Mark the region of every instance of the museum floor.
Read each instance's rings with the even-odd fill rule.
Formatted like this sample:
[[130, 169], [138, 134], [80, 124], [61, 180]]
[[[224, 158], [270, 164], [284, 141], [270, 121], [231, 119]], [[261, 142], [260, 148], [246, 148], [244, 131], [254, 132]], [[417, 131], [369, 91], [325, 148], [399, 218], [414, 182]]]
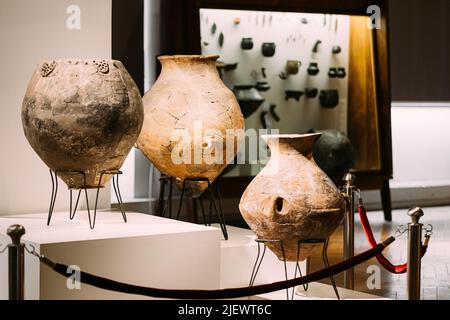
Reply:
[[[450, 300], [450, 254], [449, 250], [450, 236], [450, 206], [442, 207], [424, 208], [424, 216], [421, 223], [434, 225], [434, 229], [426, 255], [422, 261], [422, 299], [429, 300]], [[406, 275], [393, 275], [382, 269], [381, 278], [381, 289], [369, 290], [366, 284], [369, 275], [367, 269], [369, 265], [378, 265], [375, 258], [355, 268], [355, 290], [394, 299], [403, 300], [407, 298], [406, 291]], [[393, 222], [389, 223], [384, 221], [382, 212], [369, 212], [369, 217], [376, 239], [384, 239], [394, 233], [398, 225], [407, 224], [409, 220], [405, 210], [394, 210], [393, 215]], [[385, 252], [386, 256], [395, 264], [406, 262], [407, 238], [404, 234]], [[342, 257], [342, 228], [334, 233], [331, 239], [328, 254], [331, 264], [338, 262]], [[355, 224], [355, 253], [361, 252], [369, 248], [357, 216]], [[316, 256], [311, 259], [311, 270], [322, 268], [322, 261], [320, 256]], [[337, 277], [338, 286], [342, 286], [343, 278], [342, 274]], [[322, 282], [329, 283], [327, 280]]]

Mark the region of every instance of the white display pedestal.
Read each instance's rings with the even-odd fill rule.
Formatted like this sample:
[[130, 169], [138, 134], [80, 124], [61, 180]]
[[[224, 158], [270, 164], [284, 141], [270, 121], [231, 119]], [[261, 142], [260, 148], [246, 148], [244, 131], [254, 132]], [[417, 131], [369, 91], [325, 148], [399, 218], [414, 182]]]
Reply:
[[[257, 255], [258, 245], [255, 240], [257, 236], [250, 230], [228, 226], [229, 240], [221, 242], [221, 288], [248, 286]], [[283, 262], [279, 260], [273, 252], [267, 249], [262, 263], [256, 278], [254, 285], [263, 284], [285, 280], [285, 272]], [[291, 262], [286, 262], [288, 279], [294, 278], [295, 267], [295, 263]], [[303, 274], [306, 269], [306, 265], [303, 261], [299, 263]], [[263, 245], [260, 245], [262, 254]]]
[[[221, 231], [215, 228], [171, 220], [149, 215], [127, 212], [128, 223], [124, 223], [120, 212], [98, 211], [95, 230], [90, 230], [86, 212], [78, 212], [74, 220], [70, 221], [67, 213], [54, 213], [51, 225], [46, 227], [47, 214], [34, 214], [0, 217], [0, 243], [7, 244], [11, 241], [5, 234], [8, 227], [13, 224], [21, 224], [27, 230], [22, 242], [35, 245], [37, 251], [45, 255], [55, 262], [63, 263], [69, 265], [75, 264], [90, 273], [126, 283], [169, 289], [217, 289], [220, 285], [220, 247]], [[25, 282], [26, 286], [25, 299], [142, 299], [146, 297], [117, 293], [82, 284], [80, 290], [68, 290], [66, 284], [66, 279], [39, 263], [38, 259], [26, 253]], [[7, 252], [0, 255], [0, 299], [8, 299]]]
[[[257, 246], [255, 234], [250, 230], [227, 226], [229, 237], [229, 241], [222, 241], [221, 260], [221, 288], [247, 286], [251, 276], [252, 270], [257, 254]], [[255, 285], [264, 284], [285, 280], [284, 264], [268, 248], [255, 281]], [[336, 296], [332, 286], [330, 285], [318, 283], [310, 283], [308, 291], [304, 292], [302, 286], [295, 288], [294, 300], [316, 300], [331, 299], [336, 300]], [[362, 299], [366, 300], [379, 299], [385, 299], [381, 297], [341, 288], [338, 288], [341, 300], [355, 300]], [[253, 299], [286, 300], [286, 290], [282, 290], [250, 298]], [[293, 278], [296, 264], [288, 261], [287, 266], [289, 280]], [[304, 276], [306, 270], [306, 266], [305, 262], [300, 262], [300, 267]], [[293, 289], [289, 289], [289, 297], [291, 298]]]
[[[21, 224], [27, 230], [22, 242], [34, 245], [37, 251], [43, 254], [55, 262], [78, 266], [81, 270], [117, 281], [144, 286], [169, 289], [216, 289], [248, 286], [257, 253], [256, 235], [249, 230], [228, 226], [229, 241], [223, 240], [220, 228], [209, 227], [143, 214], [127, 212], [128, 223], [124, 223], [120, 212], [98, 211], [96, 228], [90, 230], [86, 212], [78, 212], [75, 219], [70, 221], [67, 213], [54, 213], [51, 226], [46, 226], [47, 214], [36, 214], [0, 217], [0, 244], [7, 244], [11, 241], [5, 234], [8, 227], [13, 224]], [[68, 289], [67, 280], [39, 262], [37, 258], [25, 253], [25, 299], [145, 299], [146, 297], [134, 295], [122, 294], [81, 284], [81, 289]], [[286, 279], [284, 265], [268, 248], [255, 281], [255, 285], [272, 283]], [[332, 286], [313, 282], [306, 293], [299, 287], [294, 299], [336, 299]], [[0, 254], [0, 299], [8, 299], [7, 254]], [[341, 299], [381, 299], [379, 297], [339, 288]], [[253, 299], [286, 300], [286, 290], [246, 298]], [[287, 263], [288, 279], [294, 278], [295, 263]], [[305, 263], [301, 262], [300, 267], [305, 273]]]

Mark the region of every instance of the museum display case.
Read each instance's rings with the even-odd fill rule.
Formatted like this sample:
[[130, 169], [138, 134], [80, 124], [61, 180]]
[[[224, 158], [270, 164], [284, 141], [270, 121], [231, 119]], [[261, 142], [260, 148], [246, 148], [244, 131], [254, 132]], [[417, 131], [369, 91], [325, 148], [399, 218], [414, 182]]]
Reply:
[[[0, 25], [12, 24], [21, 13], [30, 21], [26, 28], [0, 28], [0, 39], [6, 43], [3, 76], [2, 143], [0, 237], [0, 299], [20, 300], [51, 299], [144, 299], [259, 300], [262, 307], [274, 300], [370, 300], [401, 299], [418, 300], [435, 290], [435, 296], [449, 294], [445, 279], [449, 277], [440, 245], [428, 248], [433, 232], [442, 241], [442, 220], [423, 210], [408, 197], [408, 208], [392, 219], [389, 182], [393, 175], [388, 13], [388, 0], [321, 1], [243, 0], [116, 0], [80, 1], [79, 5], [43, 0], [37, 5], [21, 0], [1, 7], [6, 14]], [[380, 190], [382, 211], [367, 214], [367, 193], [360, 190]], [[184, 302], [177, 315], [193, 315], [196, 311]], [[136, 188], [144, 180], [148, 187], [140, 189], [145, 198], [137, 199]], [[119, 174], [127, 193], [134, 197], [123, 198], [119, 186]], [[17, 53], [14, 43], [21, 49], [21, 63], [11, 63]], [[35, 10], [35, 16], [23, 11], [24, 5]], [[145, 209], [136, 209], [135, 202], [144, 203]], [[145, 167], [131, 154], [145, 160]], [[49, 33], [48, 41], [37, 36]], [[164, 195], [168, 183], [169, 197]]]
[[[212, 0], [190, 1], [169, 0], [161, 4], [161, 52], [197, 54], [219, 54], [224, 67], [219, 67], [224, 82], [240, 96], [243, 90], [254, 90], [252, 105], [241, 99], [241, 108], [246, 118], [246, 128], [263, 129], [277, 129], [282, 133], [293, 133], [302, 134], [312, 130], [319, 131], [334, 130], [347, 137], [351, 148], [328, 148], [327, 155], [345, 163], [343, 168], [326, 168], [333, 181], [339, 185], [346, 168], [357, 175], [360, 189], [380, 189], [386, 221], [391, 219], [391, 212], [389, 180], [392, 176], [392, 153], [390, 107], [390, 81], [389, 74], [387, 8], [386, 1], [312, 2], [299, 0], [286, 3], [267, 1], [216, 1]], [[255, 165], [240, 166], [227, 171], [220, 179], [224, 197], [238, 197], [262, 167]], [[370, 28], [372, 11], [368, 10], [372, 4], [381, 8], [379, 26]]]

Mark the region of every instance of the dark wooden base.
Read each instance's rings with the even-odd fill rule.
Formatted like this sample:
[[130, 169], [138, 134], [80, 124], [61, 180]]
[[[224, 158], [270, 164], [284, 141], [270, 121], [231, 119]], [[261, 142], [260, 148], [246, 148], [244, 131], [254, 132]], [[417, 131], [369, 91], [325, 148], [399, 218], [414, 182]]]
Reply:
[[389, 180], [385, 180], [382, 187], [380, 191], [381, 193], [382, 204], [384, 215], [385, 221], [389, 221], [388, 222], [392, 221], [392, 215], [391, 196], [389, 182]]

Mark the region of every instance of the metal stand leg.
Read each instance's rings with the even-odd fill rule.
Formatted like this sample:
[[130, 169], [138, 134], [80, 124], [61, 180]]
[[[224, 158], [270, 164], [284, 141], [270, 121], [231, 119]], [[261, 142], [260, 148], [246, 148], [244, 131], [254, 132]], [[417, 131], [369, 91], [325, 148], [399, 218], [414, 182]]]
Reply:
[[[167, 210], [168, 212], [168, 218], [172, 219], [172, 198], [173, 179], [174, 178], [163, 175], [159, 180], [161, 183], [158, 202], [157, 205], [156, 211], [159, 216], [164, 217], [165, 217]], [[169, 194], [167, 199], [165, 200], [164, 198], [167, 181], [169, 182]]]
[[[266, 252], [267, 247], [266, 243], [268, 242], [272, 242], [272, 243], [276, 242], [280, 243], [280, 247], [283, 254], [283, 264], [284, 268], [285, 280], [288, 280], [288, 276], [287, 263], [284, 249], [283, 242], [280, 240], [266, 240], [256, 239], [257, 245], [258, 243], [258, 248], [256, 260], [253, 267], [252, 272], [250, 279], [249, 285], [250, 287], [254, 285], [255, 280], [259, 271]], [[286, 295], [288, 301], [289, 299], [289, 289], [286, 289]], [[295, 287], [291, 289], [293, 290], [292, 294], [292, 298], [293, 300], [294, 296]], [[261, 255], [261, 250], [260, 246], [263, 245], [263, 251]], [[296, 267], [298, 265], [298, 261], [297, 260], [297, 264]]]
[[78, 194], [74, 209], [72, 210], [72, 190], [70, 190], [70, 211], [69, 216], [70, 220], [73, 220], [75, 216], [75, 215], [78, 205], [81, 193], [81, 190], [78, 191]]
[[119, 186], [119, 175], [123, 173], [120, 171], [107, 171], [101, 172], [97, 189], [94, 210], [92, 219], [91, 215], [91, 211], [89, 203], [88, 191], [86, 179], [86, 173], [82, 171], [66, 171], [58, 170], [53, 173], [51, 169], [50, 172], [52, 183], [52, 192], [48, 216], [47, 225], [50, 225], [51, 220], [57, 196], [58, 190], [58, 173], [62, 173], [72, 175], [83, 175], [84, 187], [79, 190], [74, 209], [73, 206], [73, 197], [72, 190], [70, 190], [70, 209], [69, 216], [70, 220], [73, 220], [75, 216], [82, 190], [84, 190], [87, 209], [90, 229], [94, 229], [95, 226], [97, 210], [99, 194], [103, 177], [105, 174], [113, 175], [112, 181], [113, 187], [122, 215], [124, 222], [127, 222], [127, 219]]
[[219, 204], [220, 212], [218, 209], [215, 201], [213, 189], [212, 188], [209, 179], [207, 179], [208, 187], [208, 189], [210, 193], [210, 199], [211, 197], [210, 204], [210, 221], [211, 219], [211, 212], [212, 214], [211, 205], [211, 203], [217, 215], [218, 215], [219, 221], [220, 226], [225, 240], [228, 240], [228, 235], [225, 222], [225, 218], [220, 204], [220, 200], [219, 199]]
[[166, 182], [163, 176], [159, 179], [160, 183], [160, 187], [158, 201], [156, 205], [156, 210], [155, 210], [158, 216], [164, 217], [165, 213], [165, 209], [164, 198], [165, 188]]
[[187, 180], [186, 178], [183, 182], [181, 195], [180, 200], [180, 201], [177, 214], [176, 219], [179, 220], [181, 212], [183, 201], [185, 190]]
[[55, 176], [53, 176], [53, 173], [51, 169], [49, 171], [51, 176], [52, 186], [52, 191], [50, 204], [47, 222], [47, 226], [49, 226], [51, 221], [52, 216], [56, 200], [58, 189], [58, 185], [57, 172], [55, 172]]
[[173, 191], [173, 179], [171, 178], [169, 178], [169, 190], [168, 207], [169, 208], [168, 211], [169, 211], [168, 215], [171, 220], [172, 216], [172, 199]]
[[[323, 260], [325, 268], [329, 269], [329, 262], [327, 254], [327, 250], [329, 241], [329, 239], [326, 239], [323, 246], [322, 255]], [[330, 276], [330, 280], [337, 298], [339, 300], [340, 300], [340, 296], [338, 290], [333, 276]]]
[[222, 209], [220, 199], [220, 193], [218, 200], [218, 205], [216, 204], [214, 192], [210, 182], [208, 178], [186, 178], [183, 182], [181, 194], [180, 201], [176, 218], [178, 220], [180, 217], [183, 202], [186, 188], [187, 181], [202, 182], [207, 182], [208, 187], [207, 188], [208, 193], [209, 191], [210, 198], [208, 218], [208, 222], [206, 219], [203, 203], [203, 196], [204, 194], [197, 199], [200, 203], [200, 204], [205, 225], [210, 226], [211, 224], [213, 210], [219, 219], [219, 223], [225, 240], [228, 240], [228, 235], [225, 222], [225, 218]]
[[[298, 277], [297, 276], [297, 269], [301, 278], [303, 276], [299, 263], [300, 254], [301, 246], [301, 242], [298, 242], [297, 254], [295, 271], [294, 274], [294, 278]], [[309, 284], [302, 284], [304, 291], [307, 291], [309, 286]], [[293, 301], [294, 291], [293, 289], [292, 295], [292, 299]], [[309, 256], [306, 263], [309, 264]], [[308, 267], [306, 268], [308, 269]], [[308, 270], [307, 271], [308, 274]]]
[[127, 219], [126, 214], [123, 203], [119, 186], [119, 174], [117, 174], [112, 178], [113, 186], [116, 198], [119, 204], [119, 205], [122, 215], [124, 222], [127, 223]]
[[[284, 242], [280, 241], [280, 245], [283, 256], [283, 263], [284, 267], [285, 279], [287, 282], [288, 278], [287, 265], [285, 253], [283, 243]], [[289, 299], [289, 290], [287, 287], [286, 291], [286, 295], [288, 301]], [[292, 289], [295, 290], [295, 288]], [[292, 296], [293, 298], [293, 295]]]
[[201, 198], [200, 196], [199, 200], [202, 216], [204, 225], [206, 226], [210, 226], [211, 225], [207, 223], [209, 222], [207, 222], [204, 208], [202, 196]]
[[[262, 242], [257, 242], [258, 246], [257, 258], [253, 267], [251, 276], [250, 280], [249, 285], [251, 288], [253, 286], [255, 281], [261, 265], [264, 258], [265, 254], [267, 248], [266, 245], [261, 243]], [[260, 254], [261, 252], [260, 246], [263, 245], [263, 250], [262, 255]]]

